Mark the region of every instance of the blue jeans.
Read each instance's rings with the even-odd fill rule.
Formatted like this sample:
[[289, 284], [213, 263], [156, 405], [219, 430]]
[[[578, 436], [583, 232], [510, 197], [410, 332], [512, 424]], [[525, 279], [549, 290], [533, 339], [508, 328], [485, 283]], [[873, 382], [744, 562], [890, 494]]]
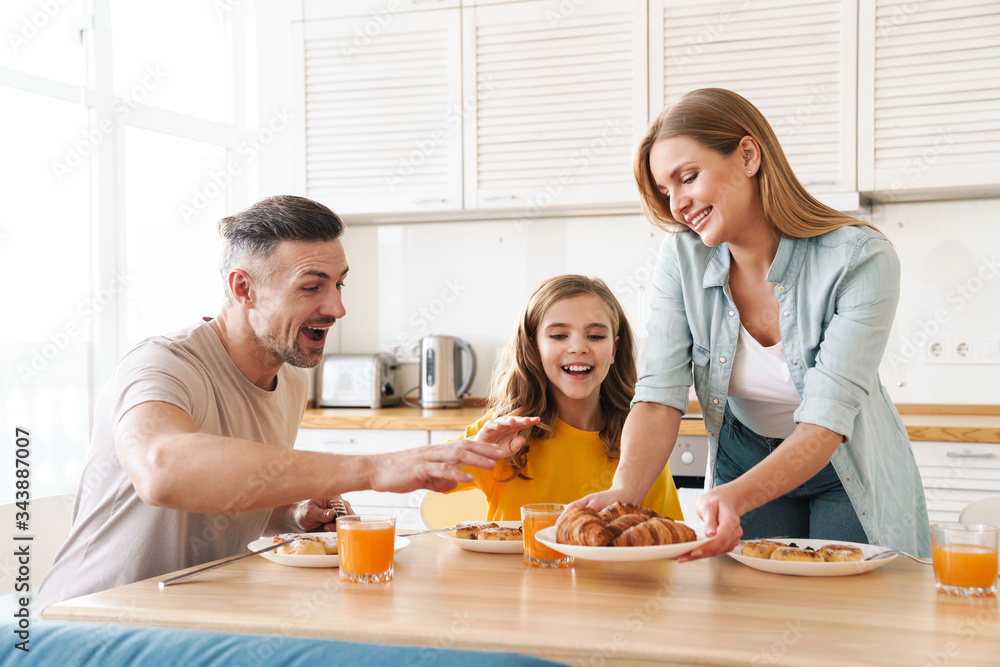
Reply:
[[[846, 492], [832, 464], [828, 463], [820, 472], [797, 488], [745, 514], [741, 518], [744, 539], [780, 538], [806, 538], [865, 543], [869, 541]], [[784, 440], [761, 436], [752, 431], [737, 419], [727, 405], [725, 409], [723, 425], [718, 438], [718, 449], [714, 480], [717, 485], [733, 480], [755, 466], [773, 451]]]

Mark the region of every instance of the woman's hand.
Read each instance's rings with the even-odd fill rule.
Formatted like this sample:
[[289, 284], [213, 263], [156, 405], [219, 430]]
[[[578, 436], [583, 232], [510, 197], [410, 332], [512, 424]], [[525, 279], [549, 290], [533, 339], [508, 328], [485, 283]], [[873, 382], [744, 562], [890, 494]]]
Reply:
[[731, 489], [727, 483], [704, 492], [698, 500], [696, 509], [704, 525], [705, 536], [713, 539], [693, 551], [678, 558], [678, 562], [683, 562], [717, 555], [729, 552], [738, 544], [743, 533], [740, 522], [740, 513], [735, 509], [734, 499], [730, 497]]

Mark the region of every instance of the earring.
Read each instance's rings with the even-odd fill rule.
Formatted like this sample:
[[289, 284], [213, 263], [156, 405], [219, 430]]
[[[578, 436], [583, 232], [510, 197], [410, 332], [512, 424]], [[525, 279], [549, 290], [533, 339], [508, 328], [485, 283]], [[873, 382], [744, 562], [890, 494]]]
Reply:
[[749, 175], [752, 175], [753, 174], [752, 170], [750, 170], [746, 173]]

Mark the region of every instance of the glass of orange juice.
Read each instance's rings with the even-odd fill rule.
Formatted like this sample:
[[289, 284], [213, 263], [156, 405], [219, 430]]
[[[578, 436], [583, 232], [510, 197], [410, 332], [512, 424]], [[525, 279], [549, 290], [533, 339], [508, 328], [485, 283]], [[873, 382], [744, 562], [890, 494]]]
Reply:
[[532, 567], [549, 568], [560, 568], [571, 567], [574, 558], [551, 549], [540, 543], [535, 539], [535, 535], [541, 530], [554, 525], [566, 506], [562, 504], [552, 503], [536, 503], [521, 506], [524, 559], [525, 564]]
[[998, 571], [998, 527], [981, 524], [937, 523], [931, 525], [931, 534], [933, 565], [937, 589], [949, 594], [965, 596], [996, 596]]
[[393, 574], [395, 531], [395, 517], [388, 515], [349, 515], [336, 518], [338, 541], [340, 580], [356, 583], [375, 583], [391, 581]]

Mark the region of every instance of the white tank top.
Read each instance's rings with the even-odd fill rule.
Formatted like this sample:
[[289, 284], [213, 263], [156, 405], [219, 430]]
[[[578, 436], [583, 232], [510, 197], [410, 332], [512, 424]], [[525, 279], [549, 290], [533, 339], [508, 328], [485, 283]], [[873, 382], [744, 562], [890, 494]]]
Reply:
[[782, 341], [769, 347], [764, 347], [741, 325], [730, 378], [728, 395], [732, 412], [745, 425], [759, 435], [775, 438], [786, 438], [795, 428], [793, 415], [801, 400], [787, 366]]

